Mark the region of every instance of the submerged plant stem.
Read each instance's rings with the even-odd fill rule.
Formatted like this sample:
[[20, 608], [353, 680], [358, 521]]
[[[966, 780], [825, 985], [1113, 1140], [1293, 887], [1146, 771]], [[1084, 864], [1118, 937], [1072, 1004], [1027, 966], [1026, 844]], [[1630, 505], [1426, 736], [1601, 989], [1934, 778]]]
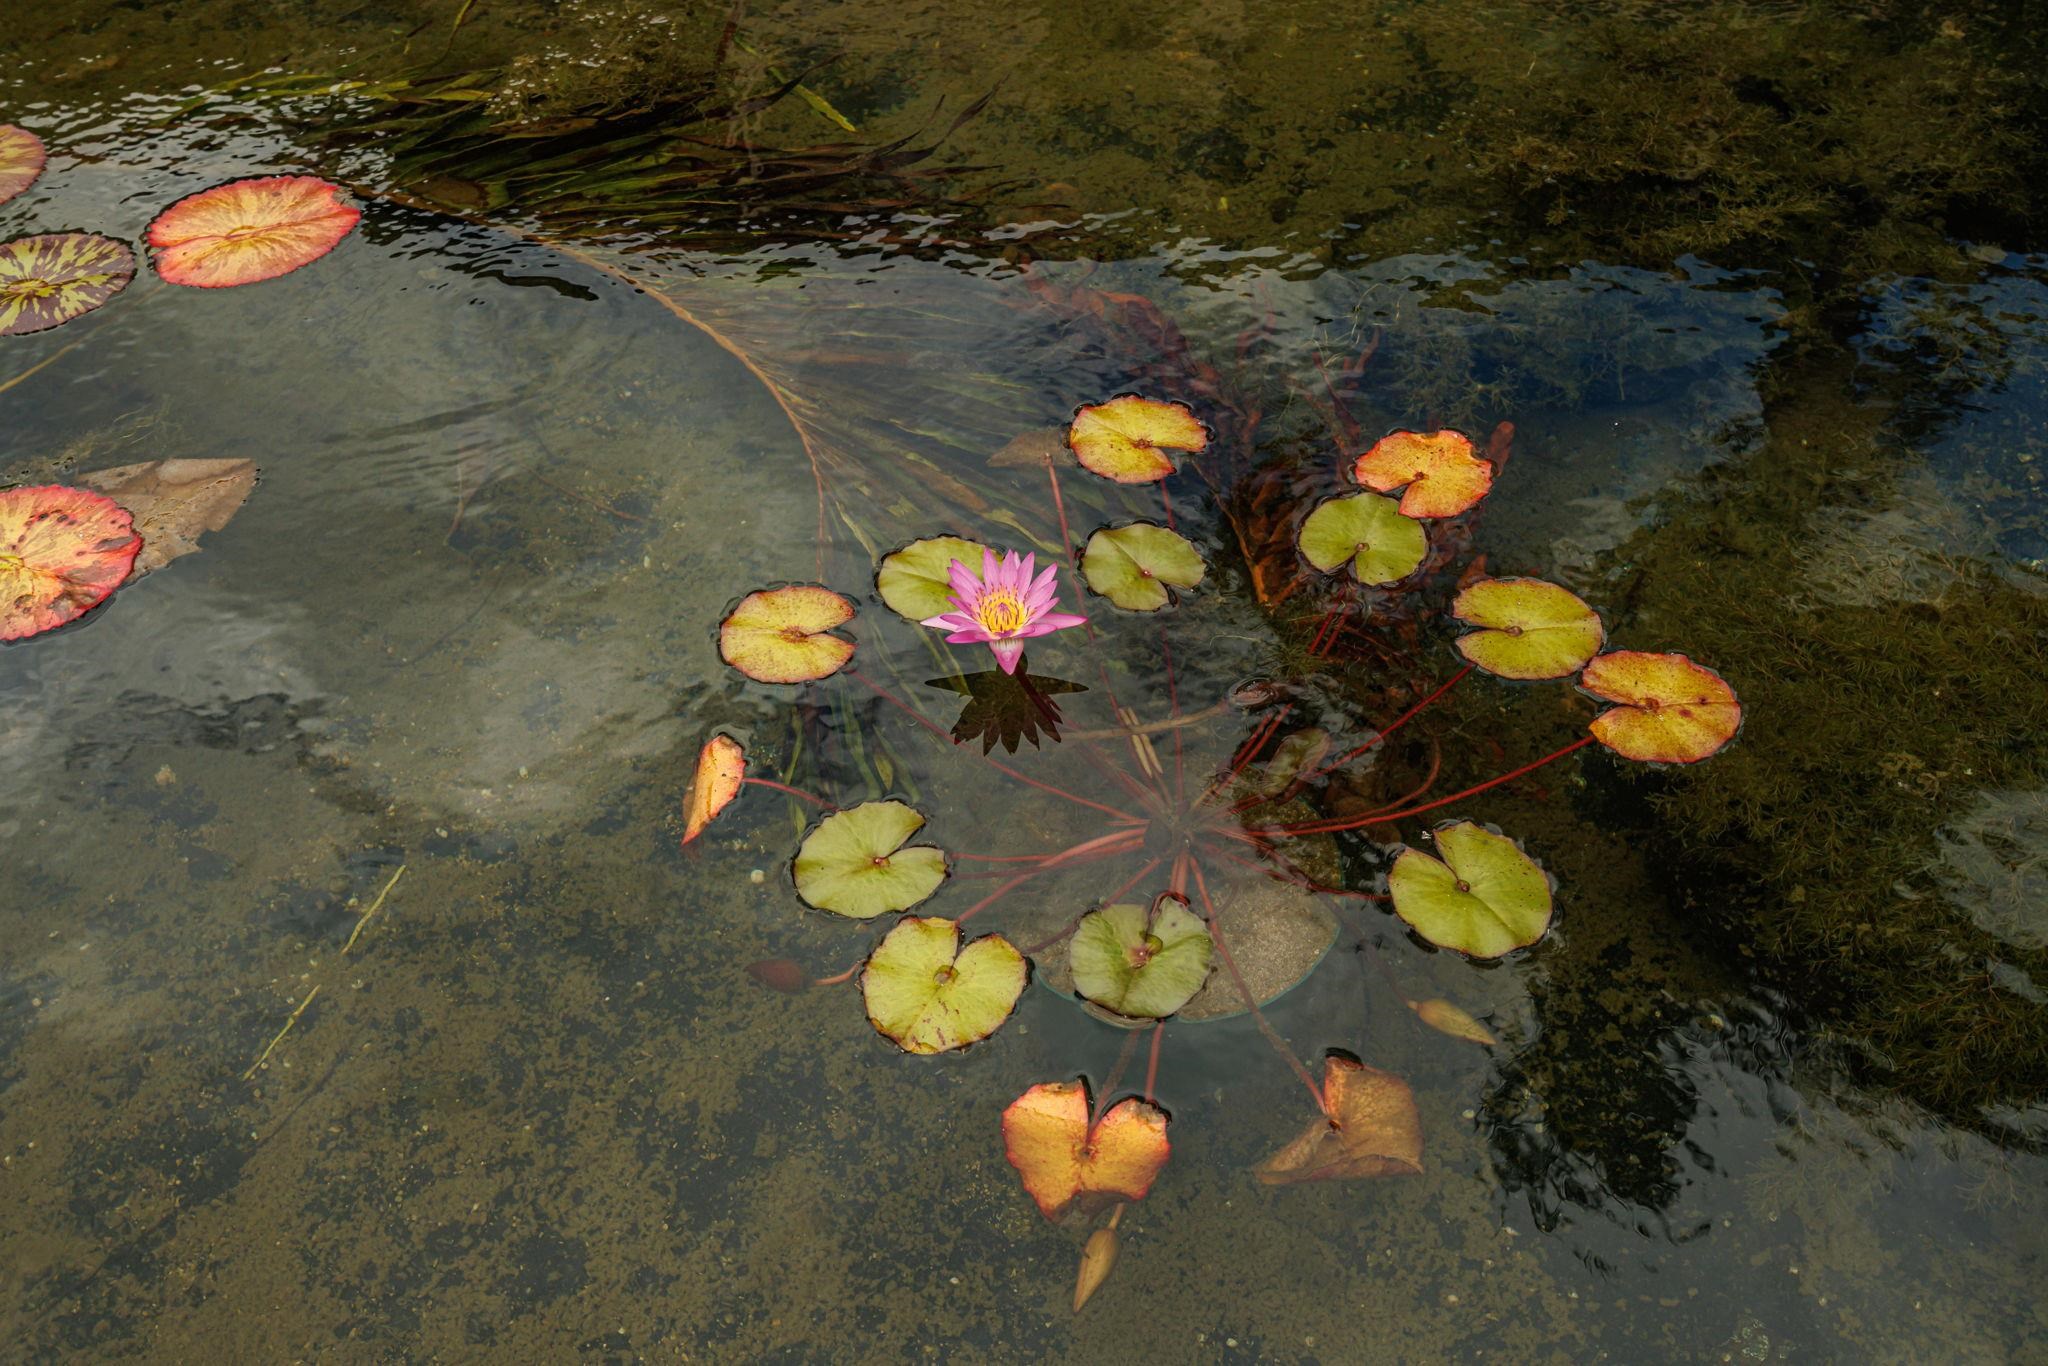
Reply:
[[1319, 1112], [1324, 1108], [1322, 1091], [1290, 1048], [1266, 1019], [1249, 990], [1221, 929], [1199, 863], [1192, 867], [1213, 941], [1253, 1019], [1263, 1036], [1285, 1060], [1310, 1093]]
[[1354, 829], [1367, 825], [1394, 821], [1418, 815], [1481, 793], [1525, 775], [1593, 743], [1595, 737], [1587, 735], [1558, 750], [1509, 772], [1445, 797], [1403, 810], [1369, 812], [1364, 815], [1337, 820], [1265, 827], [1258, 833], [1291, 835], [1325, 834]]
[[377, 913], [392, 890], [407, 871], [407, 865], [401, 864], [367, 909], [362, 913], [340, 951], [345, 956], [352, 948], [373, 916]]

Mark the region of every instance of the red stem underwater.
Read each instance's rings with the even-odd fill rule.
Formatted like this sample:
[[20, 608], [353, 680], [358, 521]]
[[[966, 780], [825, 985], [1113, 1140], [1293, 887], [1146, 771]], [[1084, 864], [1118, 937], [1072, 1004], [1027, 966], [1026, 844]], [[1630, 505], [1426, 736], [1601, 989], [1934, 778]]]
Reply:
[[1305, 781], [1323, 776], [1376, 747], [1423, 710], [1447, 693], [1474, 668], [1468, 663], [1448, 680], [1367, 741], [1310, 774]]
[[1516, 769], [1454, 794], [1417, 806], [1390, 812], [1369, 812], [1364, 815], [1337, 820], [1265, 827], [1258, 833], [1294, 835], [1334, 833], [1367, 825], [1396, 821], [1424, 813], [1484, 792], [1542, 767], [1593, 743], [1595, 737], [1588, 735], [1552, 753]]
[[789, 796], [797, 798], [828, 812], [833, 812], [840, 809], [834, 804], [811, 794], [770, 779], [755, 777], [744, 777], [743, 783], [781, 792]]
[[1213, 941], [1260, 1032], [1283, 1058], [1309, 1091], [1318, 1110], [1322, 1111], [1324, 1104], [1321, 1089], [1264, 1016], [1250, 992], [1222, 933], [1199, 863], [1192, 866]]

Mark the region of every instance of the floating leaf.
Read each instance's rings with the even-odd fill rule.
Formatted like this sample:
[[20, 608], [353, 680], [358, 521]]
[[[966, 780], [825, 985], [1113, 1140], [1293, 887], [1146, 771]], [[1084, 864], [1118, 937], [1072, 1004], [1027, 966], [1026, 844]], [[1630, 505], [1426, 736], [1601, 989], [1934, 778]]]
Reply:
[[720, 657], [751, 678], [768, 683], [796, 683], [825, 678], [845, 665], [855, 654], [853, 642], [825, 633], [853, 618], [856, 606], [843, 596], [819, 586], [799, 585], [753, 592], [742, 599], [720, 626]]
[[1034, 428], [1015, 437], [989, 456], [986, 463], [992, 468], [1039, 468], [1049, 465], [1073, 465], [1077, 462], [1067, 444], [1065, 428]]
[[951, 535], [916, 540], [881, 559], [875, 586], [884, 603], [899, 615], [920, 624], [927, 618], [956, 610], [952, 597], [955, 591], [950, 578], [950, 566], [957, 560], [978, 572], [986, 546], [976, 542]]
[[799, 896], [812, 907], [859, 919], [906, 910], [931, 896], [946, 877], [945, 855], [931, 846], [903, 846], [925, 824], [925, 817], [901, 801], [869, 801], [822, 818], [802, 843], [792, 869]]
[[1395, 913], [1431, 943], [1479, 958], [1495, 958], [1538, 941], [1548, 929], [1552, 912], [1552, 895], [1547, 875], [1511, 840], [1467, 820], [1440, 825], [1434, 833], [1441, 860], [1412, 847], [1401, 852], [1388, 874]]
[[142, 545], [127, 510], [94, 491], [51, 485], [0, 490], [0, 641], [23, 639], [71, 622], [106, 599], [126, 578]]
[[1429, 1027], [1451, 1037], [1487, 1046], [1497, 1046], [1498, 1040], [1480, 1021], [1457, 1005], [1441, 998], [1431, 998], [1421, 1001], [1407, 1001], [1407, 1005]]
[[133, 255], [125, 245], [105, 237], [84, 233], [30, 235], [0, 244], [0, 336], [26, 334], [53, 328], [100, 307], [127, 286], [135, 270]]
[[1323, 1090], [1323, 1115], [1310, 1124], [1304, 1132], [1253, 1170], [1257, 1179], [1266, 1184], [1290, 1184], [1314, 1181], [1420, 1174], [1422, 1143], [1420, 1117], [1410, 1086], [1399, 1077], [1337, 1055], [1326, 1057]]
[[78, 476], [78, 483], [106, 495], [130, 512], [135, 529], [143, 537], [143, 548], [132, 568], [131, 582], [201, 548], [198, 540], [205, 532], [222, 530], [244, 504], [257, 483], [258, 471], [251, 459], [169, 459], [114, 467]]
[[1077, 1313], [1101, 1286], [1113, 1269], [1118, 1256], [1119, 1244], [1115, 1226], [1112, 1224], [1095, 1230], [1085, 1246], [1080, 1263], [1072, 1304], [1073, 1312]]
[[38, 179], [46, 163], [46, 155], [43, 143], [32, 133], [17, 125], [0, 123], [0, 204], [23, 192]]
[[1116, 904], [1083, 915], [1074, 934], [1070, 959], [1075, 987], [1085, 998], [1117, 1014], [1138, 1019], [1160, 1019], [1174, 1014], [1203, 987], [1210, 973], [1213, 942], [1204, 922], [1172, 898], [1164, 898], [1149, 927], [1146, 907], [1134, 904]]
[[905, 917], [884, 937], [864, 967], [861, 981], [868, 1017], [876, 1029], [910, 1053], [927, 1055], [965, 1047], [993, 1033], [1008, 1018], [1029, 977], [1025, 957], [1001, 935], [984, 936], [960, 948], [958, 923], [944, 918]]
[[686, 828], [681, 842], [686, 845], [699, 836], [710, 821], [738, 796], [745, 776], [746, 764], [743, 746], [726, 735], [715, 735], [701, 747], [691, 787], [684, 803]]
[[1021, 670], [1014, 674], [998, 670], [981, 671], [962, 676], [928, 680], [926, 684], [968, 697], [950, 732], [955, 742], [961, 745], [980, 738], [985, 755], [999, 743], [1012, 754], [1024, 740], [1039, 748], [1041, 736], [1052, 743], [1060, 742], [1058, 727], [1063, 717], [1052, 696], [1087, 691], [1084, 685], [1054, 678], [1030, 675]]
[[1210, 432], [1184, 404], [1126, 394], [1099, 405], [1083, 407], [1077, 413], [1068, 434], [1068, 443], [1082, 466], [1097, 475], [1122, 483], [1145, 483], [1166, 479], [1176, 468], [1167, 450], [1199, 452], [1206, 448]]
[[1419, 566], [1427, 550], [1427, 535], [1421, 523], [1403, 514], [1394, 501], [1368, 492], [1328, 499], [1313, 509], [1301, 527], [1297, 542], [1305, 558], [1320, 571], [1331, 572], [1350, 560], [1358, 581], [1372, 585], [1389, 585], [1407, 577]]
[[1580, 685], [1596, 697], [1623, 704], [1600, 714], [1589, 727], [1596, 740], [1626, 758], [1647, 762], [1692, 763], [1709, 757], [1728, 743], [1741, 727], [1742, 711], [1733, 689], [1716, 673], [1680, 654], [1619, 651], [1593, 658], [1580, 677]]
[[1355, 463], [1354, 478], [1367, 487], [1384, 493], [1405, 487], [1399, 510], [1408, 517], [1439, 518], [1455, 516], [1476, 504], [1490, 489], [1494, 475], [1493, 466], [1475, 454], [1472, 441], [1461, 433], [1449, 429], [1428, 433], [1397, 431], [1381, 439]]
[[340, 187], [313, 176], [276, 176], [237, 181], [204, 190], [173, 203], [148, 226], [147, 240], [156, 251], [154, 262], [158, 275], [168, 283], [204, 288], [240, 286], [283, 276], [329, 253], [361, 218], [361, 211], [342, 202]]
[[1200, 583], [1207, 568], [1198, 550], [1185, 537], [1155, 524], [1141, 522], [1095, 531], [1086, 546], [1081, 566], [1089, 587], [1123, 610], [1158, 611], [1172, 599], [1167, 587], [1190, 589]]
[[1034, 1085], [1003, 1111], [1002, 1124], [1007, 1159], [1020, 1174], [1024, 1187], [1047, 1218], [1056, 1218], [1080, 1194], [1106, 1194], [1133, 1201], [1143, 1198], [1170, 1154], [1165, 1111], [1133, 1096], [1115, 1104], [1092, 1129], [1089, 1124], [1090, 1096], [1085, 1081]]
[[1460, 637], [1456, 643], [1461, 653], [1477, 667], [1503, 677], [1521, 680], [1554, 679], [1576, 673], [1595, 655], [1604, 641], [1604, 629], [1598, 615], [1576, 595], [1558, 585], [1531, 578], [1482, 579], [1461, 590], [1449, 609], [1455, 618], [1482, 628]]

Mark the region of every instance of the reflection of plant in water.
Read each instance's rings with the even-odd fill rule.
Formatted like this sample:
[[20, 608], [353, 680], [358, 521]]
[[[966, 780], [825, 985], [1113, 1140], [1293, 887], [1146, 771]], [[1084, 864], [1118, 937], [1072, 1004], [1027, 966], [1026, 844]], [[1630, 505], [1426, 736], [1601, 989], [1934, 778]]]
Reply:
[[[1422, 1128], [1412, 1091], [1401, 1077], [1333, 1053], [1317, 1078], [1267, 1021], [1260, 1007], [1314, 966], [1315, 954], [1286, 980], [1251, 986], [1240, 958], [1261, 914], [1252, 898], [1232, 896], [1246, 872], [1312, 897], [1383, 902], [1425, 941], [1476, 959], [1497, 959], [1538, 942], [1552, 922], [1551, 880], [1511, 838], [1465, 819], [1429, 831], [1432, 850], [1397, 847], [1376, 887], [1302, 854], [1301, 845], [1368, 829], [1385, 831], [1522, 777], [1596, 742], [1634, 760], [1689, 764], [1720, 750], [1740, 726], [1741, 710], [1725, 682], [1681, 655], [1601, 651], [1605, 632], [1592, 609], [1558, 585], [1468, 572], [1451, 607], [1466, 665], [1381, 727], [1343, 750], [1322, 731], [1286, 729], [1297, 704], [1287, 680], [1201, 706], [1185, 697], [1170, 635], [1157, 635], [1165, 714], [1146, 721], [1119, 697], [1106, 668], [1095, 670], [1114, 724], [1067, 738], [1105, 787], [1092, 796], [982, 753], [993, 773], [1088, 815], [1088, 837], [1040, 852], [954, 853], [997, 885], [954, 916], [905, 916], [852, 968], [812, 982], [791, 964], [756, 965], [756, 977], [784, 989], [858, 982], [873, 1026], [912, 1054], [960, 1049], [1000, 1028], [1026, 985], [1025, 960], [1055, 960], [1091, 1013], [1131, 1032], [1099, 1094], [1076, 1082], [1043, 1083], [1025, 1092], [1004, 1117], [1011, 1161], [1048, 1217], [1116, 1209], [1091, 1238], [1076, 1307], [1107, 1272], [1123, 1205], [1144, 1196], [1167, 1159], [1167, 1118], [1154, 1099], [1165, 1026], [1207, 988], [1212, 968], [1309, 1093], [1314, 1114], [1301, 1133], [1257, 1170], [1271, 1184], [1420, 1172]], [[1390, 619], [1414, 618], [1413, 590], [1447, 567], [1460, 538], [1450, 526], [1488, 494], [1505, 459], [1505, 432], [1483, 451], [1457, 431], [1391, 433], [1346, 462], [1360, 490], [1300, 508], [1226, 517], [1247, 563], [1271, 570], [1260, 599], [1277, 606], [1327, 574], [1341, 583], [1315, 616], [1306, 661], [1350, 667], [1399, 652], [1399, 643], [1346, 644], [1371, 626], [1359, 608], [1365, 591]], [[1584, 692], [1612, 703], [1579, 739], [1445, 796], [1434, 792], [1440, 761], [1401, 796], [1333, 810], [1333, 778], [1383, 746], [1475, 670], [1518, 681], [1577, 677]], [[950, 871], [947, 853], [916, 841], [925, 817], [899, 800], [870, 801], [846, 808], [772, 778], [749, 776], [739, 742], [720, 734], [706, 743], [687, 807], [686, 843], [749, 784], [780, 791], [823, 810], [791, 865], [797, 894], [811, 907], [862, 921], [910, 911], [935, 894]], [[1106, 639], [1085, 617], [1057, 611], [1055, 575], [960, 536], [921, 539], [879, 558], [875, 589], [895, 616], [992, 649], [1027, 689], [1022, 635], [1085, 628], [1096, 655]], [[935, 736], [948, 732], [877, 677], [842, 629], [857, 615], [854, 602], [819, 584], [748, 593], [720, 626], [726, 662], [765, 683], [816, 683], [841, 673]], [[1080, 547], [1069, 526], [1056, 451], [1041, 457], [1069, 576], [1129, 615], [1166, 612], [1209, 571], [1164, 498], [1165, 523], [1129, 520], [1099, 529]], [[1185, 406], [1127, 395], [1078, 411], [1065, 445], [1081, 468], [1111, 483], [1148, 491], [1187, 466], [1220, 491], [1209, 431]], [[966, 940], [962, 928], [1019, 893], [1098, 866], [1094, 901], [1020, 947], [1002, 932]], [[1234, 702], [1266, 709], [1223, 764], [1208, 772], [1184, 743], [1195, 724], [1236, 713]], [[1408, 1001], [1420, 1020], [1451, 1036], [1490, 1044], [1485, 1026], [1450, 1001]], [[1139, 1094], [1116, 1095], [1143, 1035], [1149, 1047]]]

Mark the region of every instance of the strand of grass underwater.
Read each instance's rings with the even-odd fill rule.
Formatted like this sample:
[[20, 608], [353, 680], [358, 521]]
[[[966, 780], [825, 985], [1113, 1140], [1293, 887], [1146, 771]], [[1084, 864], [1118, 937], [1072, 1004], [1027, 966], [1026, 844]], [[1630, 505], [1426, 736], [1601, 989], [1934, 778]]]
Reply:
[[1445, 797], [1421, 805], [1388, 812], [1370, 812], [1362, 816], [1320, 822], [1262, 827], [1257, 833], [1295, 835], [1336, 833], [1368, 825], [1395, 821], [1419, 815], [1484, 792], [1520, 777], [1579, 750], [1594, 742], [1595, 736], [1587, 735], [1543, 757], [1509, 772]]
[[[68, 354], [92, 342], [107, 325], [104, 315], [87, 333], [57, 349], [41, 361], [0, 383], [0, 393], [4, 393], [23, 383], [44, 369], [54, 364]], [[138, 306], [165, 293], [170, 287], [168, 282], [160, 280], [155, 288], [142, 295], [134, 304]]]
[[1321, 1089], [1282, 1038], [1266, 1019], [1250, 992], [1220, 927], [1200, 866], [1197, 862], [1193, 867], [1196, 884], [1200, 894], [1212, 939], [1255, 1024], [1267, 1040], [1284, 1059], [1310, 1093], [1319, 1112], [1327, 1113]]

